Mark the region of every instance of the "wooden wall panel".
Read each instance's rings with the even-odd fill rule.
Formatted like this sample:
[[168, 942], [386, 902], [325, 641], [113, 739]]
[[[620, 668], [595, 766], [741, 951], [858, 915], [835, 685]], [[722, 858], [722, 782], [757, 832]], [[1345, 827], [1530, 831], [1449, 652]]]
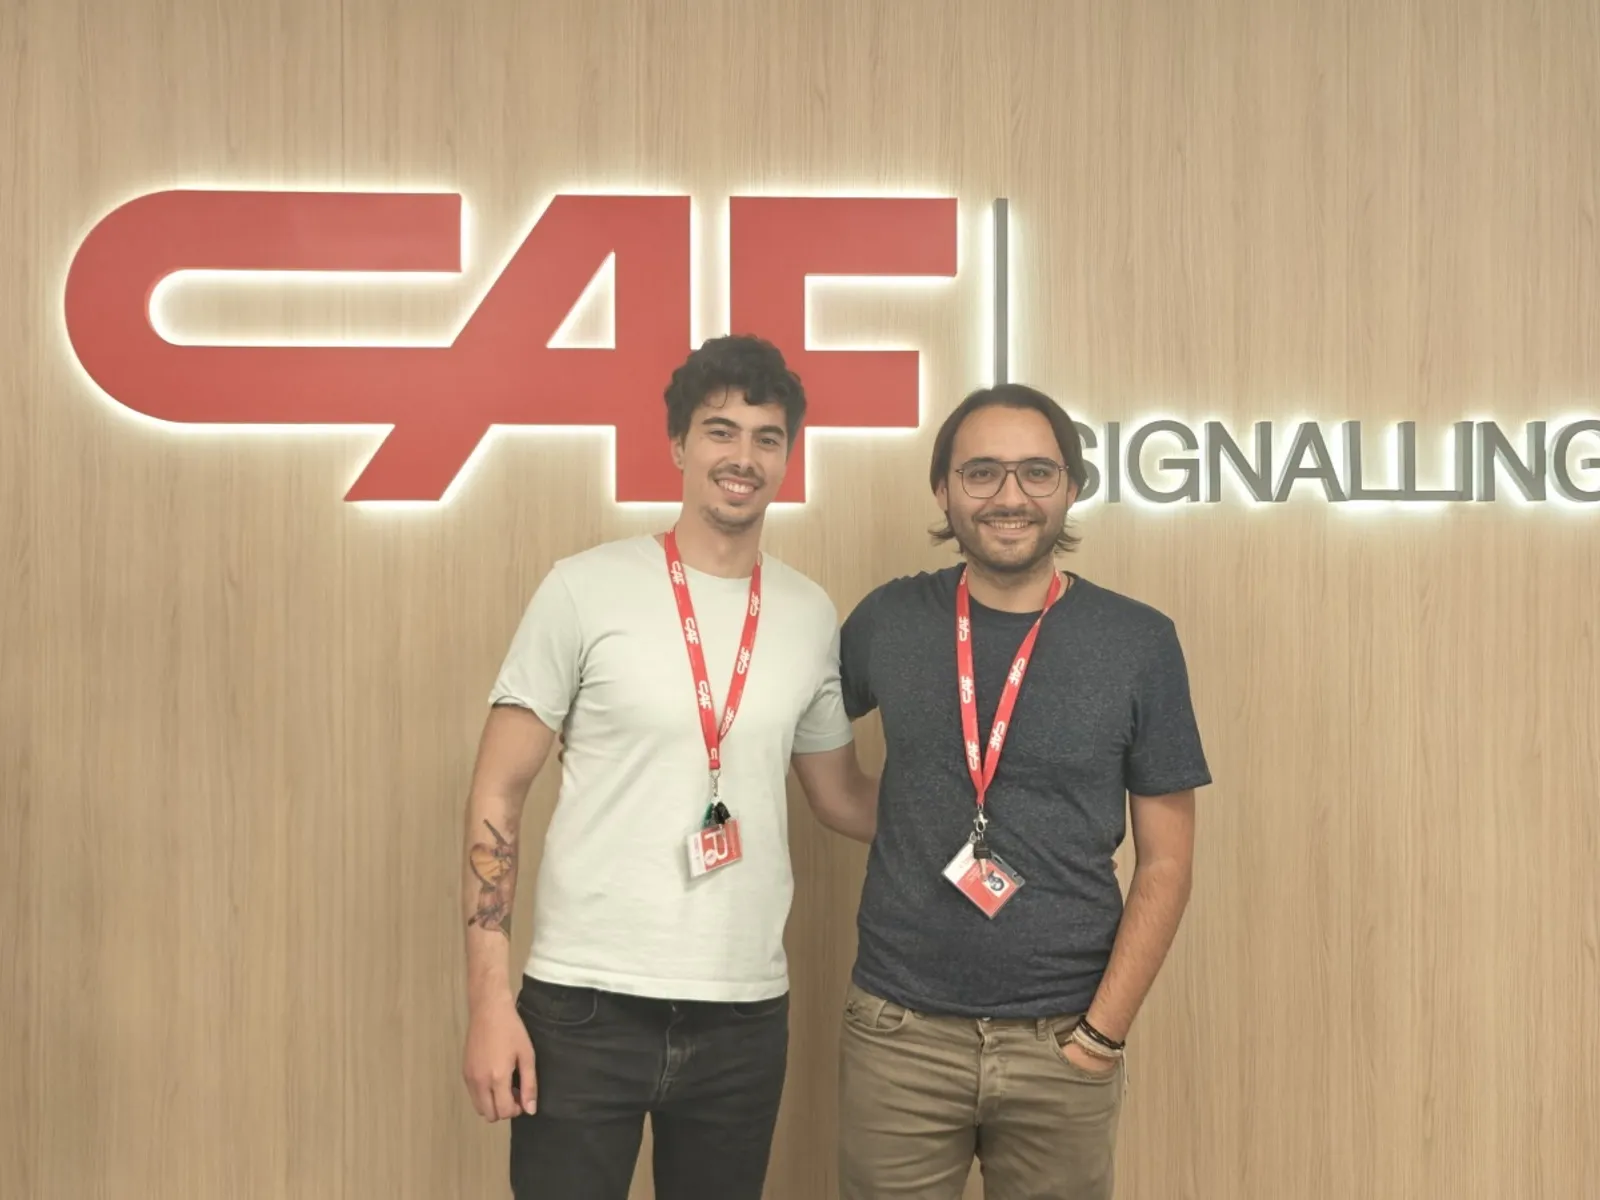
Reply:
[[[1084, 420], [1295, 421], [1418, 421], [1429, 476], [1451, 421], [1594, 415], [1599, 16], [1592, 5], [1509, 0], [1004, 2], [1000, 0], [542, 0], [15, 1], [0, 7], [0, 791], [0, 1192], [31, 1197], [483, 1196], [503, 1189], [505, 1132], [475, 1119], [458, 1080], [464, 1019], [455, 890], [460, 807], [488, 683], [531, 587], [557, 556], [660, 524], [662, 514], [609, 506], [603, 440], [591, 434], [499, 437], [453, 503], [439, 511], [372, 511], [339, 499], [377, 435], [171, 431], [129, 417], [96, 393], [72, 360], [59, 316], [64, 266], [88, 226], [121, 199], [171, 183], [460, 187], [473, 207], [469, 271], [460, 283], [411, 291], [192, 292], [173, 311], [198, 332], [439, 336], [453, 326], [550, 194], [563, 187], [682, 189], [696, 195], [709, 279], [729, 192], [852, 189], [952, 193], [962, 200], [962, 276], [943, 287], [831, 294], [816, 308], [815, 338], [919, 345], [928, 392], [919, 433], [814, 441], [809, 505], [772, 515], [768, 547], [823, 582], [844, 611], [884, 577], [949, 561], [920, 536], [936, 511], [922, 486], [933, 425], [987, 370], [983, 210], [999, 194], [1014, 207], [1013, 375], [1047, 388]], [[1600, 506], [1454, 505], [1431, 511], [1352, 512], [1305, 492], [1283, 505], [1086, 506], [1078, 570], [1166, 609], [1182, 629], [1217, 785], [1203, 795], [1197, 886], [1183, 931], [1139, 1025], [1120, 1160], [1124, 1197], [1557, 1199], [1583, 1195], [1600, 1164], [1588, 1137], [1600, 1113], [1600, 657], [1597, 653]], [[783, 1200], [831, 1196], [835, 1029], [864, 854], [812, 826], [795, 795], [795, 1055], [769, 1190]], [[721, 290], [703, 288], [700, 333], [726, 323]], [[530, 835], [554, 802], [550, 778], [535, 785]]]

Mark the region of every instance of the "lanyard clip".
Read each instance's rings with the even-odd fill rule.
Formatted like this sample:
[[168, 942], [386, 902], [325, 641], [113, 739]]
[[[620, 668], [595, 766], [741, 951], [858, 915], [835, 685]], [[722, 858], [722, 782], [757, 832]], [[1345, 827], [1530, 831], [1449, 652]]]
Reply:
[[720, 768], [713, 768], [711, 772], [712, 792], [711, 803], [708, 807], [706, 825], [720, 827], [726, 824], [731, 818], [731, 813], [720, 798]]

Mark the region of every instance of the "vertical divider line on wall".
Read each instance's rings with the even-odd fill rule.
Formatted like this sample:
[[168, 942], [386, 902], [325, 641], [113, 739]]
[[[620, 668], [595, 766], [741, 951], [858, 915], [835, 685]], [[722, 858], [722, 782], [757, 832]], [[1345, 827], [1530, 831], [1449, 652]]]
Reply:
[[998, 198], [993, 201], [993, 277], [994, 281], [993, 354], [993, 384], [998, 385], [1007, 382], [1009, 333], [1008, 324], [1009, 263], [1008, 258], [1008, 199]]

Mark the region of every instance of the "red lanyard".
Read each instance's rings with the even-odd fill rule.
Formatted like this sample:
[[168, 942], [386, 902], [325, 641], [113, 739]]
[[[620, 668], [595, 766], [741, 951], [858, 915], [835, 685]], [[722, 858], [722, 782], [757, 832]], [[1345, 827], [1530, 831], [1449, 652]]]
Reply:
[[714, 797], [721, 763], [720, 744], [733, 724], [748, 674], [759, 617], [761, 600], [761, 570], [759, 558], [753, 568], [746, 617], [720, 727], [714, 715], [714, 704], [699, 632], [674, 531], [669, 530], [664, 539], [669, 573], [682, 623], [681, 627], [694, 677], [698, 707], [712, 775]]
[[987, 790], [995, 775], [1016, 699], [1028, 667], [1030, 655], [1045, 615], [1064, 591], [1061, 574], [1055, 574], [1042, 611], [1022, 643], [1008, 675], [995, 715], [985, 757], [980, 752], [971, 637], [970, 605], [967, 573], [964, 568], [957, 587], [957, 632], [956, 643], [959, 679], [959, 693], [967, 764], [975, 786], [978, 809], [977, 824], [980, 834], [986, 822], [983, 812]]

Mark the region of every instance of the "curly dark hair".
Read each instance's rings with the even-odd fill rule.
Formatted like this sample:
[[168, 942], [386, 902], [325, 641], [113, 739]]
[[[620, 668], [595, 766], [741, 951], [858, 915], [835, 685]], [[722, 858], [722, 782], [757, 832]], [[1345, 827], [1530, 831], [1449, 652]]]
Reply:
[[791, 449], [805, 417], [806, 397], [799, 377], [788, 367], [781, 352], [770, 342], [752, 335], [731, 335], [708, 339], [675, 370], [665, 391], [668, 437], [677, 440], [687, 435], [693, 413], [709, 396], [724, 389], [742, 391], [746, 403], [754, 405], [777, 403], [784, 409], [789, 445]]
[[[1069, 479], [1081, 493], [1087, 482], [1082, 440], [1075, 423], [1056, 401], [1040, 391], [1020, 384], [1008, 383], [980, 389], [969, 394], [946, 419], [936, 435], [930, 465], [930, 487], [936, 492], [941, 482], [947, 482], [951, 471], [954, 440], [961, 425], [973, 413], [987, 407], [998, 406], [1038, 412], [1050, 422]], [[1056, 542], [1057, 549], [1064, 552], [1074, 550], [1081, 539], [1064, 527]], [[930, 531], [935, 543], [953, 540], [956, 536], [947, 516], [943, 525]]]

